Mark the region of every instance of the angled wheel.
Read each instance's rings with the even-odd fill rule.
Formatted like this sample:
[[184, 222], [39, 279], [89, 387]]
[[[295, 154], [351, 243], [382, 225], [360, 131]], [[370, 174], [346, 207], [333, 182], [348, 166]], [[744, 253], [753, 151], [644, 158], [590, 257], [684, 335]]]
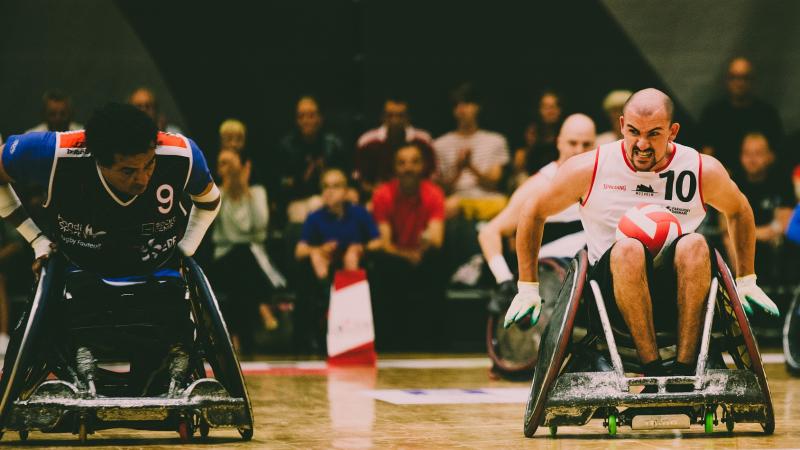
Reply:
[[769, 387], [758, 346], [736, 290], [733, 276], [719, 252], [715, 251], [717, 270], [721, 280], [720, 287], [722, 295], [721, 304], [718, 308], [725, 322], [725, 331], [728, 338], [729, 351], [738, 369], [750, 369], [758, 379], [765, 405], [765, 420], [761, 423], [764, 434], [773, 434], [775, 426], [775, 416]]
[[239, 428], [238, 430], [243, 441], [249, 441], [252, 439], [253, 435], [253, 429], [251, 428]]

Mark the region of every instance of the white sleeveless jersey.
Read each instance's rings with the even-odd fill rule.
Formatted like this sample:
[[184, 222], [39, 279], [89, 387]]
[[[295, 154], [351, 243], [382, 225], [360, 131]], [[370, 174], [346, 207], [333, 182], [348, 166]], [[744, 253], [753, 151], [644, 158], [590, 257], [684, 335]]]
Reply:
[[[552, 216], [550, 216], [546, 219], [546, 223], [576, 222], [581, 220], [578, 203], [575, 203], [566, 209]], [[545, 177], [548, 181], [552, 181], [555, 178], [559, 165], [554, 161], [541, 168], [538, 173]]]
[[694, 232], [704, 219], [706, 212], [701, 186], [702, 161], [699, 153], [692, 148], [678, 144], [672, 143], [673, 152], [665, 168], [657, 172], [637, 172], [625, 155], [624, 141], [620, 140], [598, 147], [590, 189], [579, 210], [581, 221], [587, 234], [589, 262], [593, 265], [616, 241], [616, 227], [623, 214], [632, 207], [642, 204], [656, 204], [664, 206], [678, 218], [683, 233]]

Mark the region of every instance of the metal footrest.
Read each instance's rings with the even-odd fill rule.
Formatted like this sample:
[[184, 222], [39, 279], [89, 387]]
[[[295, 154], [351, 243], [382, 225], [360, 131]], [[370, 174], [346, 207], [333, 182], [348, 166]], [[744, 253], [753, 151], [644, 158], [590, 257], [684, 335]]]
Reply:
[[60, 380], [47, 381], [41, 384], [29, 399], [16, 401], [13, 406], [6, 429], [20, 430], [62, 431], [71, 427], [67, 417], [93, 417], [94, 429], [112, 428], [138, 422], [166, 422], [171, 418], [176, 418], [188, 414], [200, 414], [211, 427], [240, 427], [248, 424], [246, 414], [247, 406], [244, 399], [231, 397], [221, 384], [216, 379], [205, 378], [194, 381], [177, 397], [87, 397], [74, 384]]

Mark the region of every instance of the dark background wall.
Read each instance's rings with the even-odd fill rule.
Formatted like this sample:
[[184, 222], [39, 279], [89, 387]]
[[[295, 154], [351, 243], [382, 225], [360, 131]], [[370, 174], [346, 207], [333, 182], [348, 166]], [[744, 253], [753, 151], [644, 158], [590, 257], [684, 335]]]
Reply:
[[[691, 45], [681, 54], [672, 34], [659, 42], [646, 21], [671, 4], [650, 3], [651, 10], [625, 9], [626, 2], [572, 1], [547, 2], [407, 1], [401, 2], [336, 0], [192, 2], [182, 1], [0, 0], [3, 34], [0, 44], [0, 134], [19, 132], [39, 121], [41, 93], [56, 86], [74, 94], [78, 120], [85, 121], [93, 107], [107, 100], [120, 100], [138, 84], [153, 85], [168, 116], [213, 155], [217, 146], [216, 129], [221, 120], [234, 115], [249, 124], [252, 150], [265, 151], [292, 125], [294, 100], [303, 93], [318, 94], [326, 110], [328, 123], [353, 141], [362, 130], [376, 125], [383, 96], [388, 92], [398, 92], [410, 98], [414, 122], [438, 135], [453, 126], [447, 93], [459, 81], [474, 80], [486, 98], [481, 120], [485, 127], [506, 133], [511, 142], [518, 142], [534, 107], [535, 96], [549, 86], [564, 92], [567, 112], [584, 111], [597, 119], [601, 130], [608, 127], [599, 105], [609, 89], [655, 86], [673, 93], [679, 103], [678, 119], [683, 122], [682, 142], [693, 143], [692, 117], [699, 104], [718, 91], [710, 86], [688, 88], [679, 73], [657, 56], [664, 50], [696, 62]], [[719, 83], [720, 61], [705, 65], [706, 81]], [[676, 5], [671, 18], [677, 25], [682, 20]], [[707, 53], [725, 45], [709, 41]]]

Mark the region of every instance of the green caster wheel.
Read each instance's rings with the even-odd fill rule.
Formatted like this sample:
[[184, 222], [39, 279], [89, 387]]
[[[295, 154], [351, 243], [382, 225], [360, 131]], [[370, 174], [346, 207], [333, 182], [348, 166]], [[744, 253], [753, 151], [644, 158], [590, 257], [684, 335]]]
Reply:
[[713, 433], [714, 423], [714, 414], [712, 410], [708, 410], [705, 414], [705, 433], [709, 433], [707, 434]]
[[608, 432], [610, 436], [615, 436], [617, 432], [617, 418], [616, 414], [610, 414], [608, 417]]

